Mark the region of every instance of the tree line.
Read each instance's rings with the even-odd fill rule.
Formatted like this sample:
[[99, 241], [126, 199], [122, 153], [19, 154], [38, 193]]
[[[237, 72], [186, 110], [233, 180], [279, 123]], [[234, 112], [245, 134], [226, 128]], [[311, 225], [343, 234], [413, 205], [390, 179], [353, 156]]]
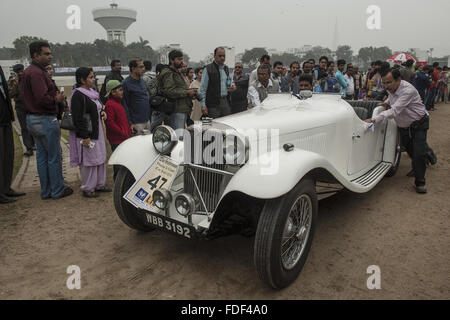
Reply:
[[[54, 59], [54, 64], [59, 67], [100, 66], [108, 66], [113, 59], [120, 59], [124, 65], [125, 63], [133, 58], [138, 57], [144, 60], [149, 60], [156, 64], [160, 61], [160, 53], [149, 45], [149, 41], [140, 38], [140, 41], [131, 43], [126, 46], [120, 41], [114, 41], [110, 42], [100, 39], [95, 40], [93, 43], [51, 43]], [[368, 67], [372, 61], [381, 60], [383, 61], [390, 57], [393, 53], [389, 47], [363, 47], [355, 54], [350, 45], [340, 45], [335, 52], [328, 48], [319, 46], [315, 46], [310, 50], [301, 55], [297, 55], [285, 52], [286, 53], [275, 54], [270, 57], [273, 62], [280, 61], [287, 65], [294, 61], [303, 61], [313, 57], [316, 61], [322, 56], [326, 56], [332, 59], [343, 59], [349, 62], [353, 61], [362, 67]], [[13, 44], [14, 48], [0, 47], [0, 60], [17, 59], [29, 58], [28, 46], [32, 41], [45, 40], [41, 38], [28, 36], [22, 36], [14, 40]], [[252, 49], [245, 50], [241, 62], [250, 67], [254, 67], [261, 56], [268, 53], [266, 48], [257, 47]], [[206, 61], [190, 62], [190, 66], [199, 66]], [[189, 62], [189, 56], [185, 53], [185, 61]]]
[[[109, 42], [105, 40], [98, 39], [91, 43], [76, 43], [72, 44], [67, 42], [63, 44], [49, 42], [51, 46], [53, 55], [53, 63], [59, 67], [99, 66], [108, 66], [113, 59], [119, 59], [124, 63], [134, 58], [138, 57], [145, 60], [155, 61], [159, 61], [159, 53], [152, 48], [147, 40], [140, 38], [140, 42], [134, 42], [124, 46], [122, 42], [118, 41]], [[29, 58], [29, 44], [35, 41], [47, 41], [37, 37], [23, 36], [13, 41], [14, 48], [0, 48], [0, 59], [6, 60], [9, 59], [18, 59]]]

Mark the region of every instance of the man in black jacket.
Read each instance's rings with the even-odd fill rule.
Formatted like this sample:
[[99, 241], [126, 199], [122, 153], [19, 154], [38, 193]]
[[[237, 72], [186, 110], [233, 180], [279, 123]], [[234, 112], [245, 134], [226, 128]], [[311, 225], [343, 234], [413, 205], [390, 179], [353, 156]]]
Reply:
[[202, 97], [201, 105], [203, 114], [215, 119], [226, 116], [231, 114], [229, 99], [230, 93], [237, 89], [232, 84], [228, 67], [225, 64], [225, 49], [221, 47], [215, 49], [214, 54], [214, 61], [205, 68], [202, 75], [202, 79], [200, 87], [200, 93]]
[[0, 204], [15, 202], [15, 197], [23, 196], [26, 194], [17, 192], [11, 189], [14, 161], [14, 144], [12, 128], [12, 121], [14, 121], [14, 116], [6, 79], [1, 66], [0, 68]]
[[105, 79], [100, 92], [100, 99], [104, 106], [107, 102], [107, 98], [105, 97], [106, 93], [106, 84], [111, 80], [117, 80], [122, 83], [124, 79], [121, 74], [122, 67], [121, 64], [120, 60], [113, 60], [111, 63], [111, 72], [106, 75]]

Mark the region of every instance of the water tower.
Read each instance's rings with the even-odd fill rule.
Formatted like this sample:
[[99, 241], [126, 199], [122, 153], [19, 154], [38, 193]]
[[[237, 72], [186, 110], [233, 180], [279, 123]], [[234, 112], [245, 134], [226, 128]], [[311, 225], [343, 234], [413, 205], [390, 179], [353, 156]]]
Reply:
[[101, 8], [93, 10], [94, 21], [98, 22], [106, 29], [107, 33], [107, 40], [110, 41], [119, 40], [126, 46], [126, 31], [132, 23], [136, 22], [137, 11], [130, 9], [123, 8], [119, 8], [117, 4], [114, 1], [110, 6], [110, 8]]

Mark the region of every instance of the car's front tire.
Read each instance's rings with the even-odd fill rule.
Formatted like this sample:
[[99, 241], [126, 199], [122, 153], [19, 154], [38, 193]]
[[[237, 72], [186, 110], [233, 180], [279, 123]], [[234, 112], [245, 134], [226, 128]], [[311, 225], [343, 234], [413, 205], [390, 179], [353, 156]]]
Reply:
[[262, 211], [259, 221], [256, 234], [254, 248], [254, 263], [259, 276], [262, 280], [274, 289], [281, 289], [291, 284], [297, 278], [305, 263], [311, 246], [317, 218], [318, 204], [314, 181], [306, 179], [304, 179], [292, 190], [287, 194], [277, 199], [267, 201]]
[[146, 225], [142, 221], [139, 216], [139, 213], [136, 208], [123, 198], [127, 191], [132, 187], [135, 182], [135, 179], [131, 172], [125, 167], [121, 167], [119, 172], [115, 181], [114, 194], [114, 203], [117, 214], [122, 221], [131, 228], [140, 231], [144, 232], [148, 232], [154, 230], [154, 228]]

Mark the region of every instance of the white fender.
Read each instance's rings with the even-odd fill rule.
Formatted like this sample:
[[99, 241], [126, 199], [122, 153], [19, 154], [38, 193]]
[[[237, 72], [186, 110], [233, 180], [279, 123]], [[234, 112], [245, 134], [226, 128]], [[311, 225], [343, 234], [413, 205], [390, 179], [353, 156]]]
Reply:
[[249, 163], [239, 170], [231, 180], [224, 192], [224, 196], [233, 191], [237, 191], [259, 199], [273, 199], [281, 196], [287, 193], [294, 188], [301, 179], [310, 171], [317, 168], [323, 168], [329, 171], [339, 181], [348, 185], [345, 180], [333, 167], [328, 161], [321, 156], [315, 153], [298, 149], [293, 149], [295, 151], [287, 152], [283, 150], [272, 152], [266, 156], [273, 157], [278, 164], [269, 170], [267, 165]]
[[152, 144], [152, 135], [143, 135], [131, 138], [123, 142], [115, 151], [111, 156], [109, 161], [109, 165], [120, 165], [125, 167], [132, 173], [136, 180], [142, 176], [156, 157], [158, 155]]
[[[159, 154], [154, 148], [152, 140], [153, 135], [141, 135], [128, 139], [119, 146], [111, 156], [109, 161], [109, 165], [120, 165], [125, 167], [132, 173], [136, 180], [142, 177], [152, 163]], [[183, 143], [179, 142], [171, 153], [171, 158], [181, 163], [183, 159]]]

